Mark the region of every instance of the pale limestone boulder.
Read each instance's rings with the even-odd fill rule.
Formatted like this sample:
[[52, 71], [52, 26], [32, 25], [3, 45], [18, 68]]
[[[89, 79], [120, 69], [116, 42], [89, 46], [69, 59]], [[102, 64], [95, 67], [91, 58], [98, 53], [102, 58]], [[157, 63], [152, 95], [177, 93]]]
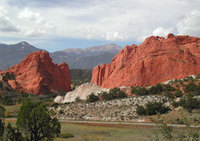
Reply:
[[106, 88], [102, 88], [92, 83], [85, 83], [83, 84], [78, 87], [73, 91], [67, 93], [64, 98], [60, 96], [59, 97], [57, 96], [54, 100], [54, 102], [59, 103], [63, 103], [74, 102], [77, 97], [79, 97], [79, 99], [84, 100], [88, 99], [87, 98], [87, 96], [88, 96], [92, 93], [94, 93], [96, 95], [99, 93], [104, 91], [107, 92], [110, 90]]
[[65, 98], [61, 96], [57, 96], [54, 100], [55, 103], [63, 103], [64, 99]]

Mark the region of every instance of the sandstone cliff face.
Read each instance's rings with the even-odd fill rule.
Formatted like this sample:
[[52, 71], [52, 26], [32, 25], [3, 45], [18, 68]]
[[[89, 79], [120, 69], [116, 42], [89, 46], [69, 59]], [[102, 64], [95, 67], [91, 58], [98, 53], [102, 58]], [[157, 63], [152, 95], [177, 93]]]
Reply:
[[35, 52], [30, 54], [20, 63], [10, 68], [6, 71], [0, 73], [12, 72], [15, 75], [16, 79], [14, 80], [8, 80], [8, 82], [11, 86], [13, 88], [19, 91], [36, 94], [47, 94], [50, 92], [66, 91], [70, 91], [70, 81], [69, 68], [67, 64], [63, 63], [59, 65], [52, 63], [52, 59], [49, 57], [49, 53], [45, 51], [37, 51]]
[[187, 36], [174, 36], [173, 34], [169, 34], [167, 38], [160, 37], [156, 36], [152, 36], [146, 39], [142, 44], [138, 46], [134, 45], [130, 46], [127, 46], [116, 55], [113, 59], [112, 63], [106, 65], [104, 64], [97, 66], [93, 69], [92, 82], [97, 85], [102, 87], [109, 88], [124, 86], [140, 86], [153, 85], [172, 79], [179, 79], [184, 78], [189, 75], [200, 74], [200, 38], [193, 37]]

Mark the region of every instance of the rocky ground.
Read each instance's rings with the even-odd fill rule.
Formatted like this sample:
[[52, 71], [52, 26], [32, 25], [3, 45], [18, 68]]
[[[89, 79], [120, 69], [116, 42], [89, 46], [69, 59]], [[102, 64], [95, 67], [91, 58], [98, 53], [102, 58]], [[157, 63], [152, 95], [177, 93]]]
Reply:
[[72, 103], [60, 105], [56, 108], [52, 108], [56, 113], [56, 114], [59, 119], [74, 120], [94, 120], [113, 121], [141, 121], [141, 117], [140, 120], [136, 112], [136, 105], [142, 105], [142, 106], [149, 102], [165, 102], [165, 104], [169, 106], [171, 101], [167, 98], [163, 96], [141, 96], [139, 97], [134, 97], [109, 101], [101, 101], [93, 103], [88, 103], [82, 102], [76, 103]]

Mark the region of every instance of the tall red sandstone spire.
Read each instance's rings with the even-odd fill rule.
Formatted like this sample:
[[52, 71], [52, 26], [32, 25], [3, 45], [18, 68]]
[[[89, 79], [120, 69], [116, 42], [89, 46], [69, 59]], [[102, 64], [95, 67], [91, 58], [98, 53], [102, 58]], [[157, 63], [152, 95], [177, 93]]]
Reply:
[[92, 82], [102, 87], [109, 88], [124, 86], [140, 86], [153, 85], [172, 79], [178, 79], [183, 78], [189, 75], [196, 74], [200, 74], [200, 38], [187, 36], [174, 36], [173, 34], [169, 34], [166, 39], [162, 37], [154, 36], [148, 37], [142, 44], [138, 46], [134, 45], [130, 46], [127, 46], [116, 55], [113, 59], [112, 63], [106, 64], [108, 65], [103, 64], [99, 66], [96, 66], [93, 70], [92, 78]]
[[69, 68], [67, 64], [63, 63], [59, 65], [53, 63], [51, 58], [49, 57], [49, 53], [45, 51], [37, 51], [35, 52], [30, 54], [20, 63], [14, 66], [9, 68], [9, 70], [0, 73], [13, 72], [16, 78], [15, 80], [10, 80], [8, 81], [12, 88], [24, 92], [36, 94], [47, 94], [50, 92], [66, 91], [70, 91], [70, 81]]

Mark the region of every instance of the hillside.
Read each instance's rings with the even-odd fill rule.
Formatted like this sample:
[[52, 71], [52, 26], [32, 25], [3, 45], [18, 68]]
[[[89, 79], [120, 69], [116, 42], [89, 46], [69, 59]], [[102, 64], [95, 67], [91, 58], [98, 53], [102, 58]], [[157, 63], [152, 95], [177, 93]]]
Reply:
[[72, 69], [93, 69], [93, 67], [99, 64], [104, 63], [109, 63], [111, 62], [113, 57], [121, 50], [121, 47], [115, 44], [106, 44], [108, 45], [96, 46], [83, 49], [67, 49], [51, 53], [51, 57], [52, 57], [54, 62], [57, 63], [66, 62], [69, 64], [69, 68]]
[[20, 62], [29, 54], [36, 51], [40, 50], [42, 50], [35, 47], [24, 41], [16, 44], [8, 45], [4, 44], [0, 44], [0, 70], [5, 70], [14, 65], [18, 64]]
[[[111, 96], [116, 95], [116, 88], [112, 89], [108, 92], [101, 92], [97, 94], [99, 98], [97, 101], [92, 102], [88, 102], [89, 93], [87, 99], [77, 101], [75, 96], [79, 97], [81, 96], [81, 92], [74, 93], [71, 97], [72, 101], [66, 101], [69, 103], [61, 104], [57, 105], [57, 107], [51, 107], [56, 111], [57, 117], [61, 119], [74, 120], [91, 120], [114, 121], [126, 121], [145, 122], [149, 122], [149, 117], [155, 116], [157, 114], [162, 114], [163, 117], [165, 117], [165, 120], [171, 123], [176, 123], [178, 124], [184, 121], [180, 121], [181, 117], [180, 113], [178, 114], [180, 110], [189, 115], [188, 118], [191, 117], [191, 122], [195, 122], [195, 119], [199, 117], [200, 103], [200, 75], [195, 76], [193, 75], [179, 80], [175, 79], [163, 83], [159, 83], [153, 86], [141, 87], [133, 87], [121, 88], [121, 91], [125, 91], [128, 96], [123, 98], [116, 98]], [[70, 99], [69, 97], [71, 92], [64, 97]], [[170, 121], [168, 115], [173, 115], [173, 117], [170, 117]], [[58, 103], [62, 103], [62, 101], [57, 101]], [[75, 92], [79, 90], [79, 88], [74, 91]], [[54, 101], [58, 100], [58, 97], [57, 97]], [[82, 85], [87, 85], [86, 83]]]
[[[54, 63], [61, 64], [59, 63], [65, 62], [68, 64], [70, 69], [93, 69], [93, 67], [99, 64], [104, 63], [109, 63], [111, 62], [113, 57], [121, 50], [121, 47], [115, 44], [108, 44], [106, 45], [90, 47], [83, 49], [73, 49], [71, 48], [63, 50], [50, 53], [50, 55], [52, 58]], [[31, 53], [42, 49], [37, 48], [24, 41], [19, 43], [10, 45], [2, 44], [0, 44], [0, 70], [5, 70], [12, 66], [17, 64], [21, 62], [27, 55]]]

